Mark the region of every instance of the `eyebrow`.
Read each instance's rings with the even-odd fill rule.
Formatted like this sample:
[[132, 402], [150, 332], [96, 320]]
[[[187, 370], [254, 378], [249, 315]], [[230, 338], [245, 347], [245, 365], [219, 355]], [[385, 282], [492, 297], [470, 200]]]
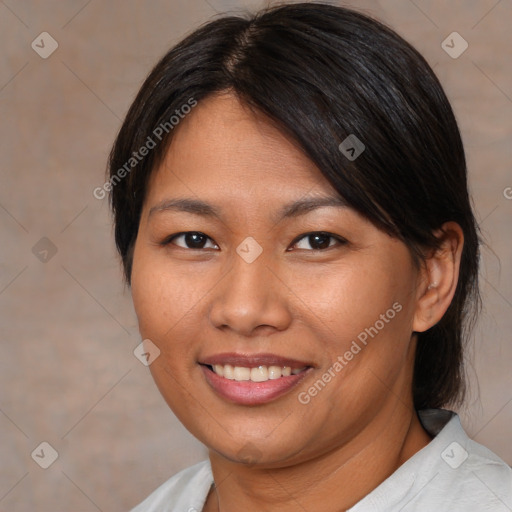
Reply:
[[[151, 208], [149, 212], [149, 216], [159, 212], [174, 211], [189, 213], [205, 217], [216, 217], [221, 220], [221, 212], [219, 208], [207, 202], [191, 198], [176, 198], [172, 199], [166, 199], [160, 202]], [[290, 218], [304, 215], [313, 210], [324, 207], [348, 208], [348, 205], [342, 197], [336, 196], [321, 196], [310, 198], [300, 199], [284, 205], [279, 211], [274, 222], [278, 222], [286, 218]]]

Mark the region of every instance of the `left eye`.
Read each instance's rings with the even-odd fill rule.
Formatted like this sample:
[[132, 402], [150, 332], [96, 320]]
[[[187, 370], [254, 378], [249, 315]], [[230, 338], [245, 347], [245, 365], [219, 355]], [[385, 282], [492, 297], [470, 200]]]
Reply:
[[337, 236], [333, 235], [329, 233], [321, 232], [314, 232], [302, 236], [292, 245], [300, 249], [313, 250], [324, 250], [333, 246], [337, 243], [342, 244], [347, 242]]

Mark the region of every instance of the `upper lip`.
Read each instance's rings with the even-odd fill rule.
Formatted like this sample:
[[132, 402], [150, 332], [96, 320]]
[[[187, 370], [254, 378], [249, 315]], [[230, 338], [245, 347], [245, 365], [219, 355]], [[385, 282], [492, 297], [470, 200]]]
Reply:
[[271, 366], [290, 367], [293, 369], [297, 369], [312, 366], [311, 363], [306, 362], [281, 356], [274, 354], [266, 353], [247, 355], [249, 354], [225, 353], [221, 353], [207, 357], [199, 361], [200, 364], [212, 366], [215, 365], [229, 365], [241, 367], [254, 368], [260, 366]]

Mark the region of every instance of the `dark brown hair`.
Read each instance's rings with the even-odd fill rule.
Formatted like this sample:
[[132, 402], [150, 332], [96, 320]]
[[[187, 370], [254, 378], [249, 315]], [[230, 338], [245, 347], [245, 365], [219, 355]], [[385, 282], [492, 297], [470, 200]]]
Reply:
[[[350, 9], [317, 3], [299, 3], [270, 8], [247, 18], [232, 16], [216, 19], [199, 28], [169, 51], [150, 73], [129, 110], [110, 154], [110, 200], [115, 219], [115, 241], [123, 262], [126, 281], [130, 283], [132, 254], [149, 176], [165, 153], [171, 140], [176, 120], [187, 113], [184, 107], [218, 92], [231, 91], [245, 104], [264, 114], [284, 132], [295, 140], [348, 204], [381, 229], [406, 243], [418, 263], [422, 263], [424, 250], [438, 247], [439, 240], [433, 234], [447, 221], [455, 221], [462, 227], [465, 239], [458, 284], [453, 301], [441, 321], [424, 333], [418, 333], [413, 389], [415, 408], [420, 409], [460, 402], [464, 391], [463, 350], [471, 322], [479, 306], [478, 277], [479, 239], [467, 187], [465, 155], [457, 124], [450, 105], [437, 78], [423, 57], [396, 33], [379, 22]], [[364, 152], [352, 161], [338, 147], [349, 135], [355, 135], [365, 146]], [[156, 144], [139, 159], [140, 148], [150, 146], [150, 139]]]

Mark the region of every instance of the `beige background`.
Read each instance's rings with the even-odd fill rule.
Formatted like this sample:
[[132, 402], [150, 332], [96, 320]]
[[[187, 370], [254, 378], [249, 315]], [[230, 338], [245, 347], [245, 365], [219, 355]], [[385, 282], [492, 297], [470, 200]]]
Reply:
[[[175, 472], [206, 457], [206, 451], [178, 422], [160, 397], [147, 369], [131, 353], [140, 340], [128, 290], [124, 289], [114, 248], [107, 201], [94, 199], [92, 189], [103, 184], [106, 157], [122, 118], [148, 70], [169, 47], [196, 26], [224, 10], [263, 6], [262, 2], [238, 0], [142, 1], [0, 1], [0, 296], [2, 356], [0, 360], [0, 511], [120, 511], [129, 509]], [[510, 377], [512, 314], [512, 254], [511, 233], [512, 191], [512, 87], [511, 54], [512, 42], [512, 5], [511, 1], [371, 0], [349, 3], [385, 21], [419, 49], [436, 70], [453, 104], [465, 141], [475, 208], [490, 249], [483, 250], [482, 280], [485, 308], [476, 333], [473, 353], [472, 394], [461, 416], [468, 433], [512, 464], [512, 393]], [[58, 459], [46, 471], [35, 463], [30, 454], [44, 440], [58, 451]], [[42, 59], [30, 46], [42, 31], [50, 33], [60, 46], [48, 59]], [[466, 52], [454, 60], [441, 47], [441, 42], [455, 30], [470, 44]], [[33, 247], [46, 236], [58, 252], [43, 240], [34, 252], [49, 250], [44, 263], [33, 254]]]

